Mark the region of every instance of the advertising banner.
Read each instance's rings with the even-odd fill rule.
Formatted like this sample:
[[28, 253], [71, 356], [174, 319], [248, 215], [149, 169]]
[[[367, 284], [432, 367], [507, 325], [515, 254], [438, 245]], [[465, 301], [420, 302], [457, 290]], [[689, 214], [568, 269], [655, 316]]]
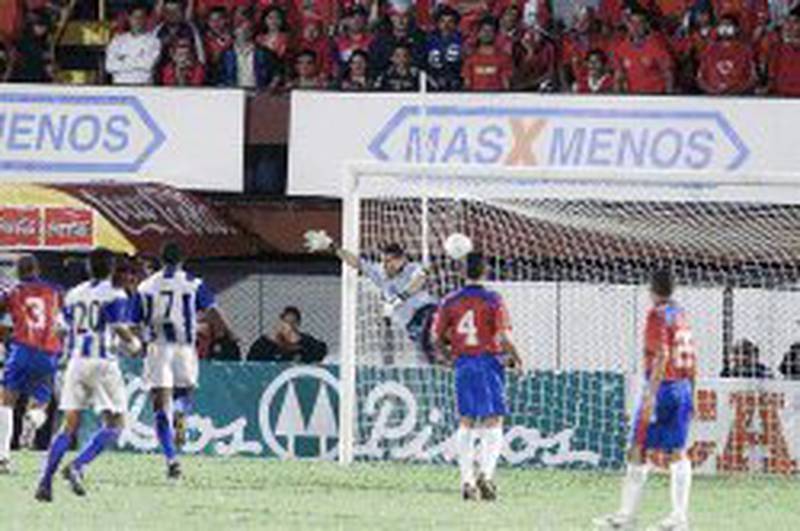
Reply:
[[605, 97], [577, 98], [566, 95], [495, 94], [347, 94], [297, 91], [292, 94], [289, 191], [294, 194], [340, 196], [342, 175], [345, 162], [463, 165], [504, 168], [531, 167], [604, 172], [620, 170], [663, 174], [666, 180], [697, 172], [730, 180], [745, 175], [759, 174], [767, 182], [793, 175], [800, 164], [800, 152], [786, 133], [800, 117], [800, 102], [787, 100], [609, 96]]
[[244, 93], [238, 90], [173, 90], [165, 88], [113, 87], [61, 87], [53, 85], [15, 85], [0, 87], [0, 182], [33, 182], [66, 183], [100, 180], [129, 184], [153, 181], [185, 189], [243, 191]]
[[[188, 418], [189, 436], [184, 453], [227, 456], [236, 455], [333, 460], [337, 457], [339, 390], [338, 367], [260, 363], [232, 363], [202, 362], [195, 412]], [[625, 405], [625, 376], [606, 372], [562, 372], [540, 371], [508, 379], [509, 415], [506, 420], [502, 461], [511, 465], [591, 469], [616, 469], [623, 466], [629, 428]], [[689, 451], [697, 473], [758, 472], [780, 474], [797, 474], [800, 461], [800, 385], [796, 382], [712, 379], [699, 382], [696, 412]], [[360, 367], [357, 378], [358, 409], [355, 456], [362, 460], [395, 460], [434, 463], [456, 462], [455, 434], [457, 423], [450, 370], [430, 367], [414, 368]], [[123, 449], [134, 451], [156, 451], [158, 447], [145, 385], [141, 378], [141, 361], [124, 361], [129, 401], [129, 420], [120, 442]]]
[[[334, 366], [223, 363], [203, 362], [195, 412], [188, 420], [189, 440], [183, 451], [216, 455], [245, 455], [334, 460], [337, 456], [339, 391], [338, 368]], [[556, 466], [574, 468], [614, 468], [622, 465], [624, 454], [624, 377], [610, 373], [542, 373], [510, 379], [511, 413], [507, 423], [504, 461], [517, 465]], [[356, 458], [371, 460], [389, 459], [425, 462], [455, 462], [455, 430], [457, 426], [451, 371], [439, 368], [364, 368], [359, 369], [358, 380], [359, 407]], [[158, 446], [139, 362], [127, 362], [126, 373], [129, 398], [129, 421], [120, 443], [124, 449], [153, 452]]]
[[792, 474], [800, 473], [800, 382], [792, 381], [722, 379], [701, 381], [698, 387], [698, 399], [692, 434], [693, 445], [690, 452], [696, 470], [702, 473], [731, 472], [754, 472]]
[[145, 183], [137, 185], [87, 184], [60, 185], [0, 184], [0, 251], [30, 250], [83, 251], [100, 245], [121, 253], [141, 253], [157, 255], [166, 240], [180, 243], [188, 257], [244, 256], [258, 252], [259, 246], [255, 238], [231, 223], [227, 217], [198, 195], [159, 184]]

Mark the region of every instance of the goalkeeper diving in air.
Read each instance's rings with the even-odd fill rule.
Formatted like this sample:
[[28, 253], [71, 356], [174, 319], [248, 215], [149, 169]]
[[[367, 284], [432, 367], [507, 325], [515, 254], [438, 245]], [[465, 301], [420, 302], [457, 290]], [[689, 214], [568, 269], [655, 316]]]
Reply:
[[383, 315], [405, 330], [409, 339], [424, 355], [428, 363], [436, 360], [430, 332], [438, 301], [426, 288], [427, 275], [422, 265], [409, 259], [402, 246], [394, 242], [382, 248], [382, 258], [380, 262], [370, 261], [336, 245], [326, 231], [312, 231], [305, 232], [305, 246], [311, 252], [334, 252], [342, 262], [364, 274], [380, 291], [384, 302]]

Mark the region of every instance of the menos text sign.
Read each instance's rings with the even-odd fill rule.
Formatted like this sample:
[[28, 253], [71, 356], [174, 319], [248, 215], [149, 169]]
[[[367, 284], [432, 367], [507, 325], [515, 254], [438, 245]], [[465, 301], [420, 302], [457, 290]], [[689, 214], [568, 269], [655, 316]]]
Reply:
[[705, 169], [712, 167], [734, 170], [740, 167], [748, 158], [750, 151], [722, 114], [717, 112], [657, 112], [644, 110], [525, 107], [419, 106], [409, 105], [399, 109], [369, 145], [369, 151], [376, 159], [396, 162], [458, 164], [498, 164], [510, 166], [589, 167], [631, 167], [651, 169]]
[[290, 153], [290, 189], [293, 193], [340, 195], [342, 183], [330, 178], [348, 162], [493, 166], [506, 168], [539, 167], [605, 172], [622, 169], [631, 172], [663, 172], [666, 179], [688, 172], [703, 172], [704, 176], [758, 173], [764, 181], [777, 174], [793, 174], [800, 165], [800, 152], [785, 133], [800, 117], [800, 102], [783, 101], [658, 97], [583, 97], [507, 94], [501, 95], [443, 94], [358, 94], [293, 93]]
[[71, 182], [78, 180], [99, 179], [126, 182], [157, 181], [185, 188], [240, 190], [243, 132], [243, 95], [238, 92], [224, 91], [209, 99], [199, 92], [155, 89], [35, 87], [13, 85], [0, 88], [0, 178], [10, 181]]

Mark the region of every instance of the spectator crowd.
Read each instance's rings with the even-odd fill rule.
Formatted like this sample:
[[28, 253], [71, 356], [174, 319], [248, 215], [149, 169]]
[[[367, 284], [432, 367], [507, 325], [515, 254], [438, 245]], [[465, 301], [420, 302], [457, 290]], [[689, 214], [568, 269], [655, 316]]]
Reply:
[[[432, 91], [504, 91], [601, 93], [773, 95], [800, 96], [800, 10], [797, 0], [590, 0], [567, 2], [556, 0], [377, 0], [153, 0], [148, 2], [108, 0], [113, 36], [105, 52], [104, 72], [112, 83], [131, 85], [224, 86], [261, 90], [322, 89], [398, 91], [418, 91], [423, 83]], [[0, 0], [0, 79], [7, 81], [46, 81], [53, 78], [53, 46], [75, 6], [75, 0]], [[555, 3], [572, 6], [569, 15], [556, 16]]]

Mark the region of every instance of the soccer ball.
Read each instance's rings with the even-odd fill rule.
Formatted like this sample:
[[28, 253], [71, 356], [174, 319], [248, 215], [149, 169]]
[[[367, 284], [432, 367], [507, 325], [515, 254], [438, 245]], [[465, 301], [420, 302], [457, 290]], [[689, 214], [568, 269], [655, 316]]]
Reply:
[[462, 259], [473, 250], [473, 243], [469, 237], [462, 233], [454, 233], [448, 236], [444, 244], [444, 248], [448, 256], [453, 259], [456, 260]]

